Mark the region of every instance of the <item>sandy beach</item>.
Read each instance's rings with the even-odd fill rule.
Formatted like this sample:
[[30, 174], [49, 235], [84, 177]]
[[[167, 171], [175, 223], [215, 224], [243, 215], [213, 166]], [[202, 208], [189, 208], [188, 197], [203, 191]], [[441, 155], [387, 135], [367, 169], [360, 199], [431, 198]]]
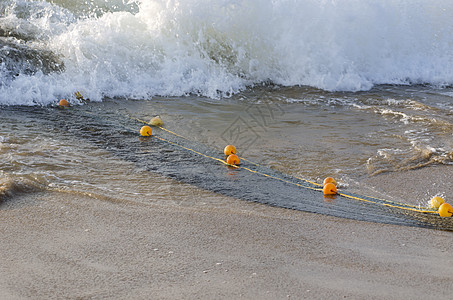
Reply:
[[[451, 186], [453, 175], [453, 34], [453, 1], [351, 1], [213, 1], [1, 0], [0, 11], [0, 300], [39, 299], [453, 299], [453, 232], [408, 226], [453, 228], [453, 218], [443, 218], [424, 208], [433, 196], [439, 195], [452, 205]], [[343, 194], [325, 199], [319, 184], [327, 177], [334, 177]], [[234, 145], [240, 158], [239, 169], [226, 164], [225, 146]], [[164, 127], [154, 127], [152, 136], [140, 136], [141, 128], [157, 115], [161, 117]], [[58, 105], [63, 98], [70, 106]]]
[[[192, 207], [155, 205], [150, 201], [149, 205], [123, 201], [113, 203], [82, 195], [77, 196], [54, 192], [41, 192], [18, 195], [5, 199], [0, 207], [1, 229], [0, 299], [277, 299], [450, 299], [453, 285], [453, 254], [451, 249], [453, 233], [427, 229], [362, 222], [250, 203], [199, 190], [199, 198], [217, 197], [224, 205], [220, 206]], [[393, 181], [393, 191], [399, 190], [393, 174], [385, 174], [368, 179], [368, 184], [387, 186]], [[426, 188], [415, 181], [407, 182], [409, 195], [423, 193]], [[417, 176], [442, 170], [447, 173], [448, 167], [419, 169]], [[439, 181], [431, 182], [438, 185], [443, 177], [438, 176]]]

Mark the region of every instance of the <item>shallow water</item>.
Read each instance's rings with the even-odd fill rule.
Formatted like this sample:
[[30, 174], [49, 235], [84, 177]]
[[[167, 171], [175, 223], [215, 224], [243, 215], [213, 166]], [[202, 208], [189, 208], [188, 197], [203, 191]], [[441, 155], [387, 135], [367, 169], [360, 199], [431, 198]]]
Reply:
[[[358, 183], [367, 177], [384, 172], [395, 172], [437, 164], [451, 164], [452, 127], [448, 121], [451, 114], [449, 90], [415, 86], [380, 86], [368, 92], [354, 93], [331, 93], [309, 88], [295, 88], [269, 87], [253, 89], [229, 99], [215, 100], [199, 97], [156, 97], [147, 101], [140, 100], [108, 99], [100, 103], [90, 102], [64, 109], [53, 106], [43, 107], [3, 106], [0, 114], [1, 124], [0, 149], [3, 193], [11, 194], [46, 189], [91, 195], [96, 198], [112, 201], [156, 201], [163, 204], [196, 206], [200, 203], [198, 197], [179, 200], [178, 182], [194, 183], [193, 192], [200, 188], [225, 193], [222, 179], [209, 181], [223, 171], [223, 164], [206, 162], [204, 158], [156, 139], [152, 142], [140, 139], [138, 131], [142, 125], [136, 118], [148, 121], [153, 115], [160, 115], [165, 123], [164, 127], [184, 137], [183, 139], [155, 128], [155, 135], [223, 160], [222, 148], [228, 144], [235, 144], [241, 156], [259, 164], [265, 172], [276, 172], [320, 183], [325, 176], [334, 176], [345, 190], [367, 193]], [[251, 185], [249, 193], [257, 195], [252, 201], [269, 203], [265, 196], [261, 197], [257, 185]], [[190, 179], [198, 174], [206, 173], [205, 183]], [[426, 199], [411, 199], [409, 204], [426, 205]], [[235, 170], [230, 170], [231, 176], [234, 182]], [[222, 205], [211, 198], [212, 205]], [[284, 205], [270, 201], [274, 205]]]
[[[166, 127], [185, 139], [156, 130], [155, 134], [217, 158], [223, 158], [221, 150], [227, 144], [235, 144], [241, 156], [261, 165], [266, 172], [318, 182], [327, 176], [335, 176], [342, 188], [359, 193], [370, 193], [359, 184], [366, 178], [387, 172], [398, 172], [435, 165], [451, 165], [453, 157], [453, 80], [450, 30], [453, 26], [449, 1], [442, 1], [435, 6], [411, 1], [352, 1], [339, 4], [335, 1], [260, 1], [108, 1], [47, 1], [7, 0], [0, 5], [0, 199], [8, 201], [18, 194], [46, 190], [88, 195], [108, 201], [140, 203], [151, 201], [166, 205], [224, 205], [218, 197], [200, 201], [197, 196], [201, 188], [247, 200], [293, 208], [297, 206], [261, 196], [260, 183], [250, 186], [248, 193], [234, 194], [231, 187], [222, 187], [223, 166], [209, 163], [161, 141], [155, 144], [138, 139], [140, 125], [134, 118], [148, 120], [156, 114], [162, 117]], [[56, 109], [57, 100], [64, 97], [72, 103], [69, 109]], [[425, 206], [427, 199], [396, 200]], [[75, 91], [92, 100], [85, 103], [76, 99]], [[191, 163], [195, 174], [207, 173], [195, 180], [189, 176]], [[237, 180], [234, 170], [228, 170], [226, 178]]]

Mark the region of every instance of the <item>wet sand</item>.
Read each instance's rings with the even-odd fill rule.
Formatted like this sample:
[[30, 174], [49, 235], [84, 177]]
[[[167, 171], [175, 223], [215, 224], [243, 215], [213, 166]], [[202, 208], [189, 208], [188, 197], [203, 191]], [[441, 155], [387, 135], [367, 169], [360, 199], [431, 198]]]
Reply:
[[[450, 299], [453, 286], [453, 233], [426, 229], [355, 221], [255, 204], [217, 195], [226, 205], [219, 207], [209, 206], [196, 208], [153, 204], [151, 198], [149, 204], [121, 201], [113, 203], [81, 195], [77, 196], [54, 192], [39, 192], [19, 195], [6, 199], [0, 206], [1, 230], [0, 299], [277, 299], [340, 299]], [[368, 180], [366, 184], [384, 187], [396, 191], [401, 184], [397, 180], [409, 175], [401, 173], [380, 175]], [[408, 195], [425, 193], [425, 188], [414, 180], [406, 183], [410, 188]], [[434, 172], [436, 168], [426, 168], [414, 172], [419, 176]], [[213, 193], [199, 190], [200, 202], [205, 197], [212, 197]], [[445, 174], [450, 168], [439, 167]]]

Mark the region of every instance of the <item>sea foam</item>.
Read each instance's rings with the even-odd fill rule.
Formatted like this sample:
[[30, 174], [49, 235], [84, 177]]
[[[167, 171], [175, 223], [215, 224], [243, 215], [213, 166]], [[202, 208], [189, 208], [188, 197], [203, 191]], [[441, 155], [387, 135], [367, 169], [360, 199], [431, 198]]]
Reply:
[[[88, 4], [59, 1], [60, 6], [43, 1], [5, 0], [0, 6], [0, 104], [41, 105], [52, 103], [59, 97], [73, 97], [74, 91], [80, 91], [88, 98], [99, 101], [106, 97], [119, 97], [148, 99], [156, 95], [175, 96], [194, 94], [214, 98], [226, 97], [252, 86], [270, 83], [287, 86], [306, 85], [330, 91], [354, 91], [367, 90], [378, 84], [420, 84], [453, 85], [453, 1], [391, 0], [369, 0], [325, 1], [313, 0], [293, 1], [285, 0], [263, 1], [249, 0], [111, 1], [108, 7], [104, 1], [92, 1]], [[51, 51], [51, 63], [62, 67], [48, 73], [44, 67], [24, 69], [22, 61], [12, 61], [10, 52], [27, 51]]]

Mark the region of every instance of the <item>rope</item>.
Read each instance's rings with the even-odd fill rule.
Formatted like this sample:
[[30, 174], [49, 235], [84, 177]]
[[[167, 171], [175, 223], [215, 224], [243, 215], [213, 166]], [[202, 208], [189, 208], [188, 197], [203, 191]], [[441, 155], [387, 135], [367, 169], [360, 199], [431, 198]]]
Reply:
[[[154, 136], [155, 138], [199, 155], [217, 161], [234, 168], [238, 169], [242, 169], [252, 173], [284, 182], [308, 189], [322, 192], [321, 184], [308, 180], [294, 176], [290, 177], [306, 182], [317, 187], [308, 186], [287, 180], [245, 167], [229, 164], [223, 160], [200, 152], [163, 138], [162, 137]], [[426, 207], [421, 207], [397, 202], [389, 200], [381, 199], [369, 196], [357, 196], [349, 194], [340, 191], [337, 195], [350, 199], [383, 206], [421, 213], [435, 214], [439, 213], [437, 211]], [[162, 130], [180, 138], [190, 141], [189, 139], [172, 131], [161, 126], [155, 126]], [[257, 163], [256, 163], [241, 157], [240, 159], [248, 162], [258, 167], [265, 168]], [[140, 119], [132, 117], [129, 118], [144, 124], [151, 125], [150, 123]], [[363, 197], [369, 198], [367, 200]]]

